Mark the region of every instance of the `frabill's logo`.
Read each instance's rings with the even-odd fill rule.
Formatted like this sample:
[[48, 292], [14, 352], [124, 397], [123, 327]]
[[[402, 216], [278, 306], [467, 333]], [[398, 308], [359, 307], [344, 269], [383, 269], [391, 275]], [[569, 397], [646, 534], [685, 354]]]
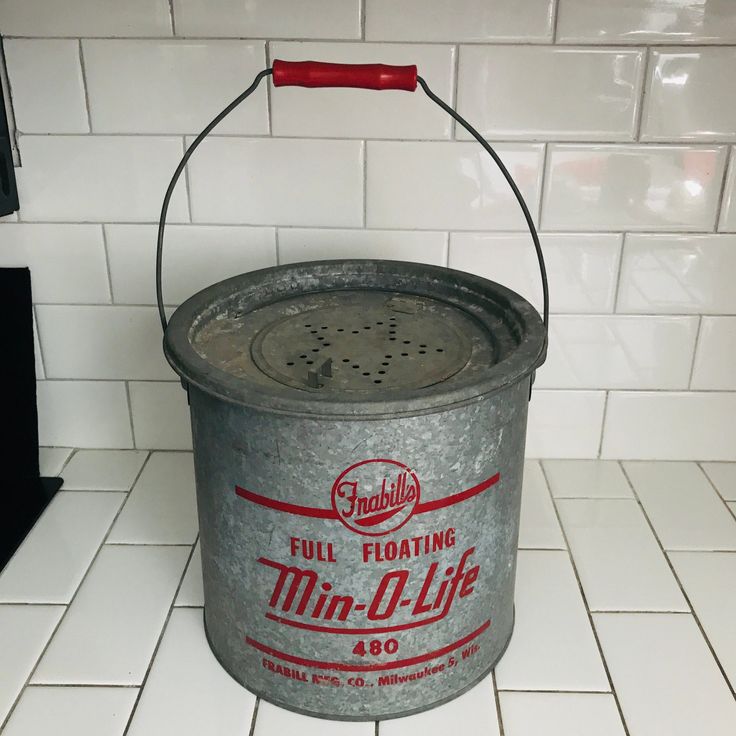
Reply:
[[354, 464], [342, 472], [335, 481], [332, 490], [332, 507], [346, 527], [361, 534], [372, 536], [380, 536], [396, 530], [405, 524], [412, 515], [419, 500], [420, 486], [416, 474], [404, 464], [394, 460], [384, 459], [370, 459]]

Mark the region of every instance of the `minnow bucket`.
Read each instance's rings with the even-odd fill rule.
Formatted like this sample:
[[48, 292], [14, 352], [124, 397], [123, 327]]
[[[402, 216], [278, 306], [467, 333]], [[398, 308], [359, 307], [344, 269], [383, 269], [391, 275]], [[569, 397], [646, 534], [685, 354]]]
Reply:
[[407, 715], [453, 699], [483, 678], [503, 654], [513, 630], [515, 573], [527, 411], [534, 371], [545, 360], [547, 331], [543, 319], [522, 296], [489, 280], [443, 267], [384, 260], [334, 260], [280, 266], [237, 276], [203, 290], [178, 307], [165, 328], [164, 351], [188, 392], [191, 411], [205, 602], [205, 627], [210, 646], [223, 667], [250, 691], [282, 707], [324, 718], [370, 720]]

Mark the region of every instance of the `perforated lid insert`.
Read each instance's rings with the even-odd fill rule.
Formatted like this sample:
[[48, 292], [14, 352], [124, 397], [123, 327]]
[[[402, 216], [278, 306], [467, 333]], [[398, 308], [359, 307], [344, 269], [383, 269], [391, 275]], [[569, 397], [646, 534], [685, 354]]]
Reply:
[[482, 332], [468, 314], [446, 302], [424, 297], [367, 290], [305, 294], [299, 301], [299, 310], [295, 315], [293, 299], [287, 316], [281, 316], [285, 305], [277, 303], [258, 311], [273, 310], [273, 318], [258, 333], [252, 347], [252, 358], [262, 372], [283, 384], [302, 389], [325, 392], [372, 391], [393, 388], [420, 388], [441, 382], [461, 370], [471, 357], [471, 334]]

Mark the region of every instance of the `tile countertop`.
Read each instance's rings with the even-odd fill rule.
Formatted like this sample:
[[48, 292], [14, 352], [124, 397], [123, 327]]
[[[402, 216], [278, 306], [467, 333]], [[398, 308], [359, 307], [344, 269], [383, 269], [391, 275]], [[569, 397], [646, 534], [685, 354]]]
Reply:
[[728, 736], [736, 732], [736, 463], [569, 461], [528, 461], [524, 483], [516, 598], [516, 627], [509, 649], [491, 676], [455, 701], [421, 714], [377, 724], [323, 721], [291, 713], [256, 698], [232, 680], [216, 662], [205, 640], [202, 622], [202, 588], [191, 453], [47, 449], [42, 450], [42, 473], [62, 473], [66, 483], [0, 577], [0, 719], [3, 736], [139, 736], [329, 734], [364, 736], [445, 736], [463, 722], [463, 736], [576, 736], [648, 736], [652, 734]]

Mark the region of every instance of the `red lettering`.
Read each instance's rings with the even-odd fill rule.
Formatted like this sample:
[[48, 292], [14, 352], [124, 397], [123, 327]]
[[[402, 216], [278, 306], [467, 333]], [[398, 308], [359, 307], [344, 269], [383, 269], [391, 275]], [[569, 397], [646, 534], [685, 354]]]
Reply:
[[425, 603], [427, 597], [435, 574], [438, 566], [438, 562], [433, 562], [428, 571], [414, 607], [412, 611], [412, 615], [416, 615], [431, 610], [431, 604]]
[[473, 585], [477, 579], [479, 574], [480, 566], [476, 565], [468, 570], [461, 585], [459, 593], [459, 597], [463, 598], [472, 593], [474, 589]]
[[289, 612], [303, 582], [307, 581], [300, 600], [294, 612], [300, 615], [304, 613], [319, 576], [314, 571], [301, 569], [294, 567], [288, 567], [284, 564], [262, 558], [257, 561], [279, 570], [279, 575], [269, 602], [270, 607], [275, 607], [278, 603], [287, 580], [291, 577], [291, 584], [282, 605], [283, 612]]
[[[367, 616], [370, 620], [384, 620], [392, 616], [397, 606], [410, 572], [406, 570], [397, 570], [386, 573], [381, 580], [372, 601], [368, 611]], [[389, 585], [393, 580], [397, 581], [390, 599], [383, 613], [379, 613], [379, 609], [383, 601], [387, 589]]]

